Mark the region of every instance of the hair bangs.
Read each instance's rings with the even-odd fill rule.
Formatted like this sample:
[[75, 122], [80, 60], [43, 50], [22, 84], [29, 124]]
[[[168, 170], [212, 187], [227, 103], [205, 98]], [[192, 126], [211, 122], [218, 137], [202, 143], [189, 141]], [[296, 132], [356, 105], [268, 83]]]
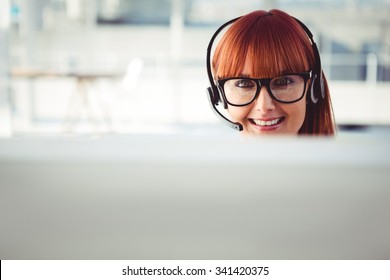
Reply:
[[[266, 13], [262, 11], [257, 11], [237, 21], [231, 27], [225, 34], [217, 48], [214, 57], [213, 64], [216, 78], [224, 78], [245, 75], [258, 78], [275, 77], [286, 73], [303, 72], [313, 69], [314, 65], [314, 57], [311, 45], [306, 34], [293, 18], [278, 14]], [[249, 63], [250, 73], [243, 73], [244, 66]], [[295, 35], [300, 33], [300, 37]]]
[[244, 67], [248, 51], [249, 51], [250, 43], [249, 36], [245, 36], [245, 32], [240, 29], [246, 25], [232, 25], [224, 35], [217, 47], [214, 55], [213, 62], [214, 76], [220, 79], [229, 77], [233, 77], [241, 75]]
[[291, 35], [297, 33], [292, 31], [290, 26], [283, 24], [274, 23], [275, 19], [272, 17], [267, 17], [265, 22], [254, 27], [256, 34], [252, 39], [249, 48], [246, 59], [246, 61], [250, 62], [251, 70], [250, 76], [262, 78], [278, 76], [287, 73], [305, 72], [311, 69], [308, 57], [312, 57], [311, 53], [311, 47], [306, 44], [305, 45], [299, 37]]

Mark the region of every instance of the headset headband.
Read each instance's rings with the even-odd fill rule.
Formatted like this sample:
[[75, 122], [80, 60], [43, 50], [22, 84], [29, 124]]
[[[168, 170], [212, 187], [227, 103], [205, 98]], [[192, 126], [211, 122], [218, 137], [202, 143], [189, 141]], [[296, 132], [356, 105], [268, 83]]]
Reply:
[[237, 17], [225, 23], [218, 28], [210, 40], [210, 41], [207, 48], [207, 55], [206, 59], [208, 60], [206, 61], [207, 67], [207, 71], [210, 83], [212, 85], [214, 84], [213, 73], [212, 75], [211, 64], [211, 52], [213, 44], [216, 38], [223, 29], [227, 26], [233, 23], [242, 17]]

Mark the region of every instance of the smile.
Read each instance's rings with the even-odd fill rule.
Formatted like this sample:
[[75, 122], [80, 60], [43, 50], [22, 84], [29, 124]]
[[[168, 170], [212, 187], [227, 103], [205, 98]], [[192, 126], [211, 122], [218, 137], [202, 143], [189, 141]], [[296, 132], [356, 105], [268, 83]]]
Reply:
[[265, 121], [266, 120], [251, 119], [251, 120], [255, 125], [262, 126], [273, 126], [278, 124], [282, 122], [284, 118], [284, 117], [274, 119]]

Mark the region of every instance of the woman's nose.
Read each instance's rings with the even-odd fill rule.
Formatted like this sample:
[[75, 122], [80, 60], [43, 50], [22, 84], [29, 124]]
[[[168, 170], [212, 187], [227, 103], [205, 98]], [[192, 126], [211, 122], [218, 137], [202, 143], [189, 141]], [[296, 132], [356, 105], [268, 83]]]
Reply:
[[275, 109], [275, 105], [274, 102], [275, 102], [272, 98], [270, 94], [265, 86], [262, 86], [260, 90], [260, 91], [259, 95], [255, 101], [255, 109], [264, 113], [266, 113]]

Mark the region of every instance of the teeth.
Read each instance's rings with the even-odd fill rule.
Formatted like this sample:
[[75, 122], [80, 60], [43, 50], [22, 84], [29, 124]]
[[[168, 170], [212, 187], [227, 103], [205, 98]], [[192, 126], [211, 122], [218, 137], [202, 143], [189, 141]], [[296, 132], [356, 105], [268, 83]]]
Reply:
[[253, 120], [256, 125], [263, 126], [269, 126], [277, 124], [279, 122], [280, 118], [272, 120], [268, 121], [258, 120], [255, 119]]

